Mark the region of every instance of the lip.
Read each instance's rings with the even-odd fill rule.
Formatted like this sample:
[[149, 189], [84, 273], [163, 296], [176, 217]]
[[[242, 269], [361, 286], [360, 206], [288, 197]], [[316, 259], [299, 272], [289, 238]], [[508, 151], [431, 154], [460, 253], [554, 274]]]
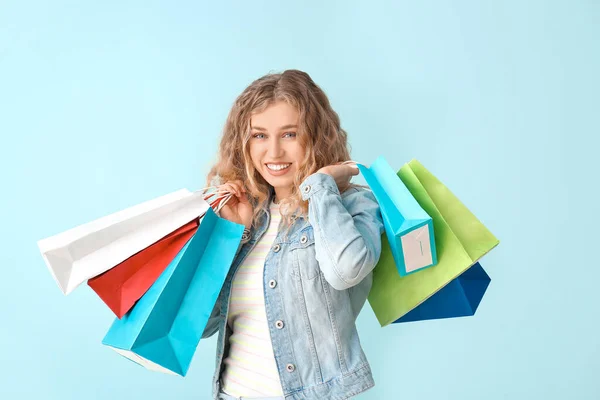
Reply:
[[[266, 163], [264, 164], [265, 168], [269, 174], [275, 177], [281, 176], [286, 174], [290, 171], [292, 163], [287, 163], [279, 162], [277, 163]], [[289, 167], [279, 171], [275, 171], [268, 168], [267, 164], [290, 164], [290, 166]]]

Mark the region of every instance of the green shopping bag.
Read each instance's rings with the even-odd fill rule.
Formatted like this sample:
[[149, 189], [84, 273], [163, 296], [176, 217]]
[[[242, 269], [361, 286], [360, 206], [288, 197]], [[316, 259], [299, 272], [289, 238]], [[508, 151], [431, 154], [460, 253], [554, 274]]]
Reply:
[[424, 302], [468, 269], [487, 253], [499, 244], [499, 240], [482, 224], [452, 192], [421, 164], [416, 160], [412, 160], [401, 168], [398, 175], [423, 209], [432, 217], [438, 258], [438, 265], [401, 277], [398, 272], [386, 237], [382, 237], [382, 251], [380, 259], [373, 273], [373, 283], [368, 300], [381, 326], [386, 326], [396, 321]]

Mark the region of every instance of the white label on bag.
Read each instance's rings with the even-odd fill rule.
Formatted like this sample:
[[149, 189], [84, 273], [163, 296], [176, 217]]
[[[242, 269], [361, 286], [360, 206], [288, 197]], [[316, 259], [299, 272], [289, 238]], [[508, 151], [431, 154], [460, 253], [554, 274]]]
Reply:
[[411, 272], [432, 264], [432, 257], [430, 239], [429, 225], [425, 225], [417, 229], [416, 229], [401, 237], [402, 249], [403, 249], [406, 272]]

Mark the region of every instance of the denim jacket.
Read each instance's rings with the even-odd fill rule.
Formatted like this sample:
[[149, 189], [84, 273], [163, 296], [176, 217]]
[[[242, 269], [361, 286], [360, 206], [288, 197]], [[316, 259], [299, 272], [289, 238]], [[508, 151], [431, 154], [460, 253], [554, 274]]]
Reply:
[[[383, 224], [378, 204], [370, 190], [352, 187], [341, 194], [333, 178], [329, 175], [317, 173], [306, 178], [300, 187], [303, 199], [309, 201], [308, 220], [300, 216], [296, 218], [290, 230], [280, 230], [265, 260], [263, 280], [266, 312], [276, 361], [285, 399], [346, 399], [375, 386], [369, 364], [360, 344], [355, 322], [366, 300], [372, 284], [372, 271], [380, 256]], [[215, 399], [221, 389], [220, 377], [231, 331], [226, 322], [233, 277], [240, 264], [260, 239], [269, 225], [270, 216], [267, 212], [260, 220], [247, 242], [240, 246], [203, 335], [204, 339], [219, 331], [212, 391]]]

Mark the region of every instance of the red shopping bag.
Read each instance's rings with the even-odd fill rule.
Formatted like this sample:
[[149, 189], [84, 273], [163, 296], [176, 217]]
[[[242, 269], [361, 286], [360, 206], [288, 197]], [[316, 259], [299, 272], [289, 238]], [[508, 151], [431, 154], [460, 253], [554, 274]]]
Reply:
[[104, 273], [88, 280], [88, 284], [119, 319], [124, 316], [154, 283], [170, 263], [197, 231], [199, 224], [199, 218], [188, 223]]

